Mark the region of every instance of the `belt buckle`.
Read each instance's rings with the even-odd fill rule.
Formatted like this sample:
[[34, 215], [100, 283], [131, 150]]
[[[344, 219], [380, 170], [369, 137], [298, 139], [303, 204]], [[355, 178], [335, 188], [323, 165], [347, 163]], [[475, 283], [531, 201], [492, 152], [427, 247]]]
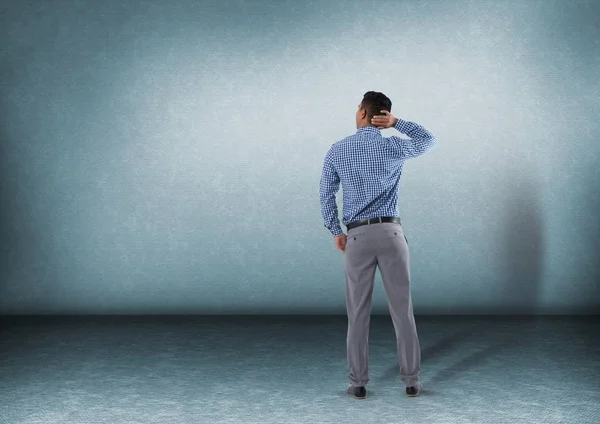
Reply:
[[366, 224], [371, 225], [373, 222], [373, 224], [377, 222], [378, 223], [382, 223], [382, 218], [380, 217], [372, 219], [370, 219], [366, 220], [369, 222]]

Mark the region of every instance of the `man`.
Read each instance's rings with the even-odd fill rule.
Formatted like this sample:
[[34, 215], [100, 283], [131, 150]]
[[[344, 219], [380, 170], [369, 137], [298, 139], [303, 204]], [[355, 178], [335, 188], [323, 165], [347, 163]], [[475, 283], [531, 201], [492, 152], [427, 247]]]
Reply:
[[[433, 147], [436, 141], [431, 133], [418, 124], [393, 117], [391, 113], [391, 100], [382, 93], [370, 91], [364, 95], [356, 113], [357, 133], [333, 144], [325, 156], [320, 186], [321, 209], [326, 227], [334, 237], [334, 244], [344, 255], [348, 325], [347, 340], [347, 354], [350, 384], [347, 391], [352, 396], [362, 399], [366, 397], [366, 386], [369, 380], [368, 367], [368, 341], [372, 296], [376, 267], [380, 270], [396, 335], [401, 380], [405, 383], [407, 396], [418, 396], [422, 388], [419, 378], [420, 368], [420, 346], [414, 318], [410, 289], [409, 253], [398, 212], [398, 188], [404, 161], [421, 155]], [[347, 236], [340, 225], [335, 197], [341, 181], [343, 188], [343, 223], [347, 228]], [[410, 138], [382, 137], [380, 130], [392, 127]]]

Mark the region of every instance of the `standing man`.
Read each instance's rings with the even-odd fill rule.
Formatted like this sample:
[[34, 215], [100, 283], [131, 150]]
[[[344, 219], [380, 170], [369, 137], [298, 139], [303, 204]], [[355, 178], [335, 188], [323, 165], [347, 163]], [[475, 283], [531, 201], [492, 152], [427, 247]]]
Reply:
[[[414, 318], [410, 289], [409, 252], [398, 213], [398, 188], [404, 161], [421, 155], [433, 147], [436, 141], [432, 134], [420, 125], [394, 117], [391, 113], [392, 104], [389, 98], [380, 92], [368, 91], [356, 111], [356, 133], [333, 144], [325, 156], [320, 186], [321, 209], [326, 228], [333, 234], [335, 245], [344, 255], [348, 325], [347, 346], [350, 385], [347, 390], [350, 395], [362, 399], [366, 397], [366, 386], [369, 380], [368, 367], [368, 342], [373, 286], [376, 268], [380, 270], [396, 335], [401, 380], [405, 383], [407, 396], [418, 396], [422, 388], [419, 378], [420, 368], [420, 346]], [[348, 235], [344, 234], [339, 222], [336, 195], [341, 181], [343, 188], [343, 223], [347, 228]], [[379, 130], [392, 127], [410, 138], [405, 139], [395, 136], [384, 138]]]

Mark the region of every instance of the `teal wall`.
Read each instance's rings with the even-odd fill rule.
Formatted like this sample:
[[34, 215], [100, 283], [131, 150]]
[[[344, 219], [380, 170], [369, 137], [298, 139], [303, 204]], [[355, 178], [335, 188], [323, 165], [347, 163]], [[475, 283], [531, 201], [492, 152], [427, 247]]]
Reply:
[[[318, 188], [323, 157], [332, 143], [354, 132], [354, 111], [366, 90], [384, 91], [392, 100], [394, 115], [423, 124], [439, 139], [436, 149], [406, 164], [400, 190], [400, 210], [411, 250], [415, 313], [586, 313], [600, 306], [600, 160], [600, 77], [600, 32], [597, 25], [598, 3], [593, 1], [377, 1], [319, 2], [265, 1], [67, 1], [1, 1], [0, 137], [1, 223], [0, 313], [345, 313], [343, 260], [322, 222]], [[377, 273], [373, 313], [387, 313], [385, 294]]]

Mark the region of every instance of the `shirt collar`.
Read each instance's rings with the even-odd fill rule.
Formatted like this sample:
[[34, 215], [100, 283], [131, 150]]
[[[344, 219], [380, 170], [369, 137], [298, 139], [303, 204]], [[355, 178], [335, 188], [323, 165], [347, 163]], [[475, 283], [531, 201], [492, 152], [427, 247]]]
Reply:
[[363, 127], [359, 127], [357, 130], [357, 134], [366, 134], [364, 133], [373, 134], [381, 134], [381, 131], [377, 128], [373, 126], [365, 126]]

